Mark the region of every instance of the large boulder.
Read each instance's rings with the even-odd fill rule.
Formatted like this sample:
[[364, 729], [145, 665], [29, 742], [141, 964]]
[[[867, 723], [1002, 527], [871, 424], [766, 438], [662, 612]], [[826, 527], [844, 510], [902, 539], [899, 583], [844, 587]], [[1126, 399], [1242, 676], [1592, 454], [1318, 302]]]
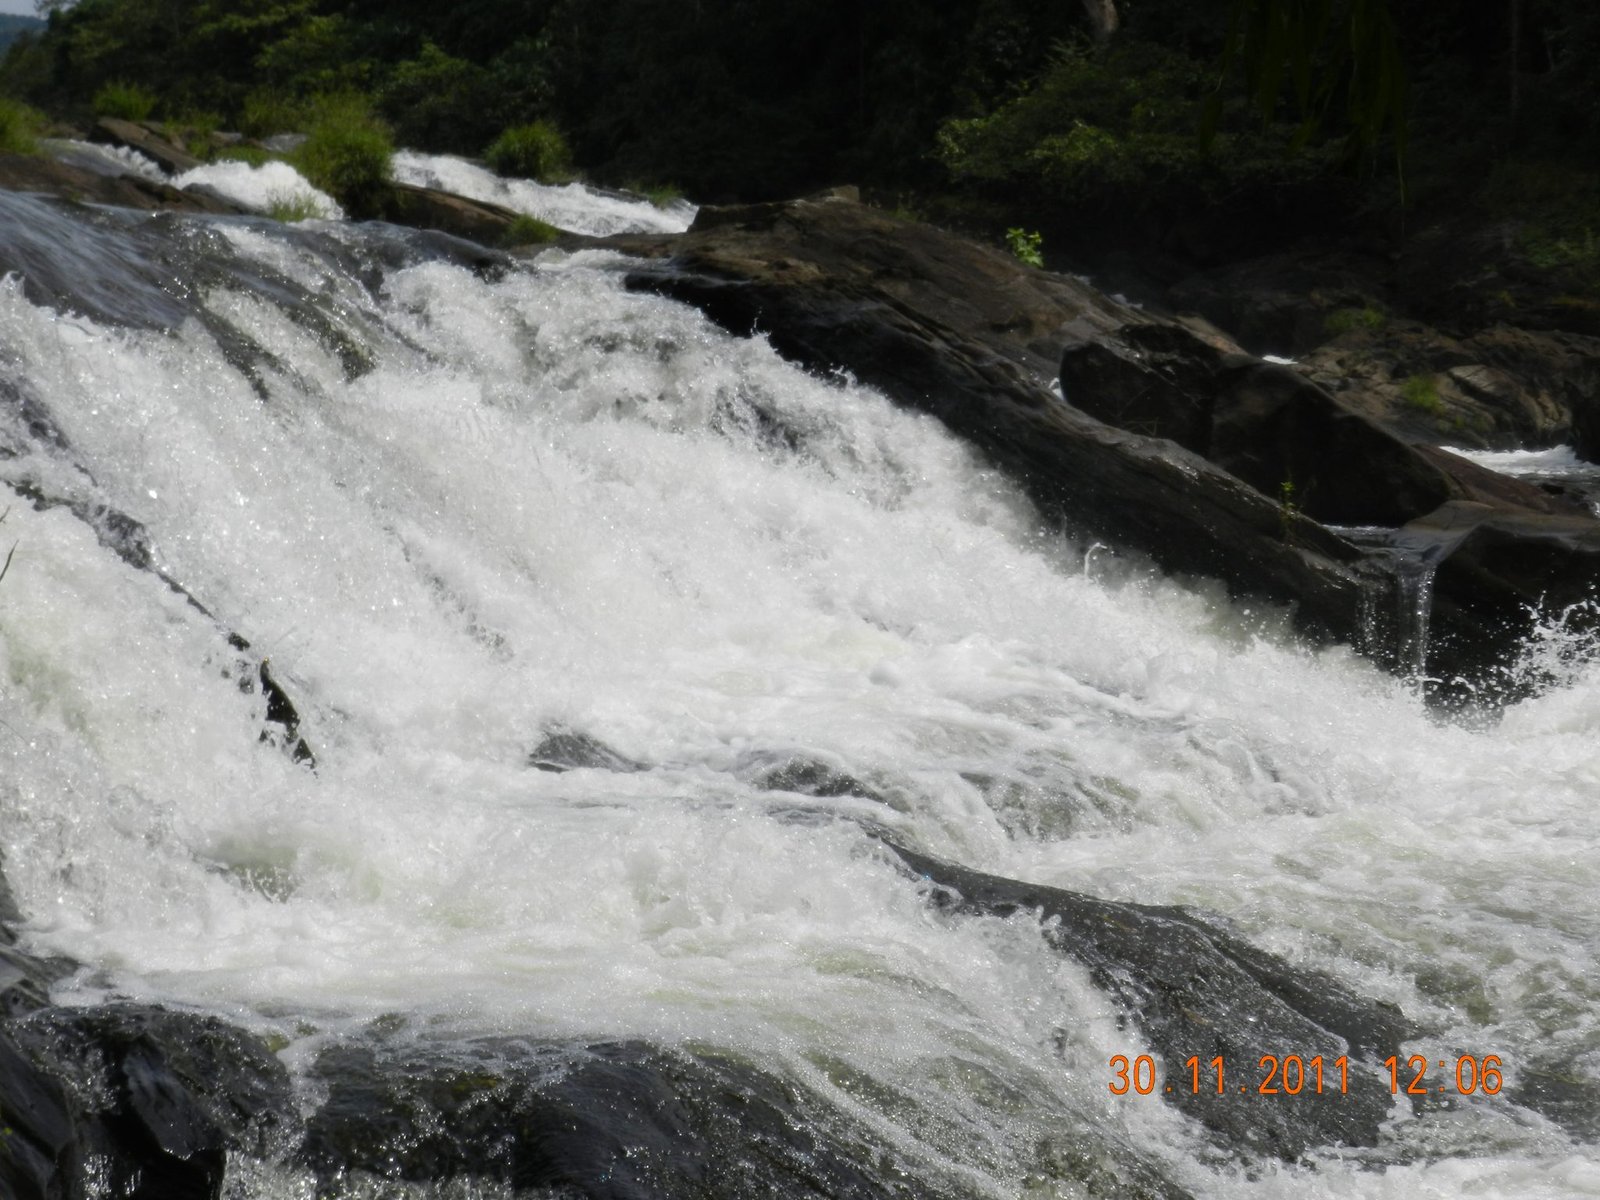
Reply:
[[442, 190], [394, 182], [382, 205], [383, 218], [397, 224], [415, 228], [436, 231], [478, 242], [487, 246], [498, 246], [503, 243], [520, 215], [515, 211], [489, 202], [472, 199]]
[[221, 1192], [227, 1157], [232, 1152], [266, 1156], [282, 1134], [292, 1136], [296, 1118], [285, 1068], [257, 1038], [215, 1019], [135, 1005], [114, 1004], [92, 1008], [50, 1008], [0, 1027], [0, 1147], [0, 1194], [11, 1200], [83, 1200], [106, 1195], [131, 1200], [214, 1200]]
[[[1360, 635], [1364, 585], [1359, 549], [1174, 442], [1105, 424], [1051, 392], [1064, 342], [1093, 342], [1146, 319], [1076, 279], [1028, 268], [992, 248], [834, 196], [800, 202], [704, 210], [687, 235], [625, 235], [607, 243], [652, 258], [632, 273], [629, 285], [682, 298], [736, 332], [764, 331], [778, 351], [820, 371], [845, 370], [906, 405], [932, 414], [1014, 476], [1047, 516], [1075, 531], [1150, 554], [1172, 571], [1224, 579], [1236, 593], [1294, 605], [1299, 626], [1321, 637], [1355, 639]], [[1212, 350], [1219, 357], [1238, 348], [1225, 345]]]
[[106, 117], [98, 120], [90, 133], [91, 140], [133, 150], [154, 161], [169, 175], [181, 174], [202, 165], [202, 160], [170, 137], [158, 126], [149, 123]]
[[[1046, 515], [1072, 531], [1147, 553], [1169, 571], [1220, 578], [1233, 594], [1292, 605], [1299, 628], [1315, 637], [1347, 641], [1408, 672], [1420, 669], [1452, 681], [1440, 694], [1485, 696], [1484, 687], [1518, 689], [1510, 666], [1541, 612], [1512, 604], [1541, 578], [1545, 597], [1588, 595], [1600, 573], [1600, 525], [1579, 506], [1552, 506], [1529, 489], [1495, 499], [1488, 488], [1463, 484], [1459, 468], [1373, 422], [1351, 403], [1287, 367], [1258, 361], [1202, 321], [1167, 318], [1111, 300], [1077, 279], [1032, 269], [989, 247], [831, 195], [803, 201], [703, 210], [687, 235], [626, 235], [607, 242], [648, 259], [630, 275], [630, 285], [687, 300], [733, 331], [764, 331], [779, 352], [821, 371], [844, 370], [910, 407], [933, 414], [1016, 479]], [[1404, 528], [1462, 500], [1485, 505], [1492, 520], [1476, 538], [1434, 538], [1428, 529], [1358, 546], [1332, 526]], [[1425, 662], [1407, 647], [1411, 585], [1425, 566], [1438, 604]], [[1510, 540], [1471, 570], [1435, 570], [1444, 559], [1489, 539]], [[1480, 357], [1503, 363], [1527, 349], [1514, 336], [1486, 334]]]

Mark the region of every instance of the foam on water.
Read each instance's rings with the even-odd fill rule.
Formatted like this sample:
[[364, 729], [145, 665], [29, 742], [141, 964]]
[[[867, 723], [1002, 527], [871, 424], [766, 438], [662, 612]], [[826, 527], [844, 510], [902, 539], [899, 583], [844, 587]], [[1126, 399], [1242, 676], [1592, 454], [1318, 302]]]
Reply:
[[395, 179], [410, 184], [441, 189], [508, 208], [572, 232], [600, 236], [626, 232], [681, 232], [687, 229], [695, 214], [695, 206], [681, 199], [659, 206], [642, 197], [603, 192], [578, 183], [546, 185], [526, 180], [502, 177], [462, 158], [402, 151], [394, 159]]
[[343, 220], [345, 213], [333, 198], [315, 187], [289, 163], [270, 161], [257, 165], [239, 161], [218, 161], [194, 168], [176, 177], [172, 183], [180, 189], [202, 184], [246, 208], [264, 213], [276, 207], [290, 206], [322, 219]]
[[[122, 510], [150, 528], [158, 564], [263, 652], [300, 707], [320, 765], [312, 775], [256, 739], [265, 704], [244, 691], [219, 625], [113, 555], [65, 508], [37, 511], [0, 488], [19, 553], [0, 591], [0, 846], [35, 943], [95, 965], [72, 986], [196, 1003], [284, 1033], [298, 1062], [332, 1035], [396, 1010], [443, 1028], [706, 1043], [761, 1055], [985, 1195], [1074, 1195], [1040, 1176], [1050, 1146], [1086, 1126], [1127, 1142], [1209, 1196], [1595, 1195], [1596, 1175], [1566, 1134], [1526, 1111], [1476, 1099], [1417, 1118], [1397, 1110], [1384, 1168], [1332, 1154], [1316, 1170], [1204, 1168], [1201, 1140], [1170, 1106], [1108, 1095], [1106, 1059], [1142, 1049], [1080, 969], [1047, 951], [1034, 922], [940, 918], [855, 822], [865, 818], [926, 849], [989, 871], [1144, 902], [1197, 904], [1229, 918], [1256, 942], [1403, 1006], [1424, 1030], [1408, 1053], [1501, 1055], [1511, 1084], [1535, 1064], [1600, 1081], [1599, 869], [1600, 677], [1571, 654], [1564, 684], [1481, 730], [1436, 721], [1403, 685], [1341, 651], [1312, 654], [1280, 636], [1272, 619], [1096, 558], [1046, 532], [1018, 493], [937, 427], [848, 382], [813, 378], [667, 300], [625, 292], [613, 257], [553, 255], [494, 284], [440, 263], [392, 272], [377, 300], [280, 230], [231, 225], [231, 244], [360, 317], [374, 367], [352, 379], [345, 360], [260, 296], [219, 288], [207, 305], [272, 353], [247, 380], [196, 320], [168, 334], [110, 329], [29, 304], [15, 280], [0, 286], [0, 385], [25, 386], [48, 406], [75, 458], [7, 428], [0, 478]], [[850, 771], [886, 799], [801, 797], [752, 787], [754, 767], [792, 752]], [[585, 730], [651, 768], [637, 773], [531, 771], [526, 754], [555, 725]], [[295, 1182], [267, 1174], [257, 1195], [291, 1195]]]

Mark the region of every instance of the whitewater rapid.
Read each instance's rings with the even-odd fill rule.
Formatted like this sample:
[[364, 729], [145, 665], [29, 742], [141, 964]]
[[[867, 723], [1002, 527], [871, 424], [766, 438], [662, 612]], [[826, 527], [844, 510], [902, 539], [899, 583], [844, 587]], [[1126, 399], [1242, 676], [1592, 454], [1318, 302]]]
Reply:
[[[1402, 1008], [1420, 1027], [1407, 1053], [1499, 1055], [1512, 1085], [1538, 1069], [1600, 1093], [1600, 670], [1556, 625], [1530, 653], [1557, 686], [1491, 720], [1442, 721], [1406, 686], [1341, 649], [1313, 652], [1293, 641], [1281, 614], [1238, 609], [1214, 586], [1184, 587], [1050, 532], [1016, 490], [936, 425], [845, 379], [812, 377], [669, 300], [626, 292], [616, 255], [557, 253], [490, 279], [442, 261], [385, 267], [375, 292], [348, 270], [384, 232], [328, 223], [307, 236], [258, 220], [207, 225], [241, 261], [314, 299], [328, 326], [314, 329], [263, 292], [215, 285], [176, 329], [122, 328], [30, 302], [17, 275], [0, 282], [0, 386], [48, 411], [60, 438], [43, 438], [18, 404], [0, 406], [0, 549], [19, 547], [0, 592], [0, 849], [33, 946], [90, 964], [57, 993], [70, 1002], [121, 994], [213, 1010], [277, 1038], [290, 1065], [392, 1013], [433, 1030], [605, 1037], [727, 1048], [775, 1065], [975, 1196], [1076, 1196], [1051, 1163], [1087, 1128], [1208, 1196], [1600, 1196], [1593, 1144], [1523, 1107], [1475, 1096], [1415, 1117], [1401, 1104], [1377, 1152], [1326, 1152], [1314, 1166], [1231, 1163], [1169, 1105], [1108, 1093], [1109, 1057], [1146, 1051], [1084, 971], [1048, 950], [1034, 921], [940, 917], [862, 826], [987, 872], [1118, 898], [1217, 912], [1253, 942]], [[258, 740], [266, 702], [243, 689], [224, 628], [247, 637], [299, 705], [315, 773]], [[148, 529], [154, 563], [212, 615], [113, 554], [70, 508], [31, 506], [24, 487], [129, 516]], [[540, 772], [526, 756], [553, 729], [587, 732], [646, 770]], [[762, 791], [756, 776], [792, 756], [819, 761], [868, 783], [882, 800]], [[249, 1194], [288, 1198], [303, 1181], [263, 1169]], [[244, 370], [217, 329], [242, 330], [260, 352]]]

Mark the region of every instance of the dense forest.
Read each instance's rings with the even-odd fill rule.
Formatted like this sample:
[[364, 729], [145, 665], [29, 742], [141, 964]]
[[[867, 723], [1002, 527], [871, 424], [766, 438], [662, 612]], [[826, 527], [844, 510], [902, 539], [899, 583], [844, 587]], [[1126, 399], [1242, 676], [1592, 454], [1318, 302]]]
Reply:
[[81, 0], [53, 5], [47, 29], [14, 45], [0, 70], [0, 90], [59, 116], [78, 119], [133, 95], [156, 117], [263, 134], [296, 127], [314, 96], [363, 95], [405, 146], [478, 155], [505, 129], [537, 121], [561, 130], [577, 166], [601, 184], [673, 184], [697, 200], [772, 198], [840, 182], [858, 182], [881, 200], [972, 223], [1069, 231], [1085, 222], [1132, 237], [1213, 210], [1265, 238], [1335, 221], [1383, 222], [1430, 209], [1527, 210], [1544, 244], [1580, 259], [1600, 228], [1600, 88], [1590, 67], [1600, 49], [1600, 6], [1582, 0], [994, 0], [821, 0], [801, 7], [734, 0], [469, 0], [447, 5], [380, 0]]
[[0, 14], [0, 53], [4, 52], [19, 36], [26, 32], [37, 32], [40, 26], [36, 18], [24, 17]]

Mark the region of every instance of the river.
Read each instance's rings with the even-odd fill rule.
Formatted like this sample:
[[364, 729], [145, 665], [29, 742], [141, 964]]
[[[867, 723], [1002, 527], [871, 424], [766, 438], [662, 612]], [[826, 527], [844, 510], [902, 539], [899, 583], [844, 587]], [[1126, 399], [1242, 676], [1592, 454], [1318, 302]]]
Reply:
[[[1525, 664], [1549, 686], [1501, 713], [1443, 717], [1350, 651], [1299, 645], [1283, 624], [1049, 531], [1019, 492], [938, 426], [845, 379], [813, 377], [667, 299], [626, 292], [620, 256], [552, 251], [527, 266], [477, 271], [420, 236], [379, 226], [118, 215], [0, 194], [0, 337], [0, 553], [17, 546], [0, 588], [0, 851], [33, 947], [88, 964], [56, 991], [67, 1004], [125, 995], [217, 1013], [271, 1038], [293, 1071], [338, 1040], [400, 1025], [429, 1038], [495, 1034], [711, 1047], [751, 1059], [823, 1098], [906, 1160], [971, 1196], [1077, 1197], [1068, 1150], [1087, 1136], [1128, 1149], [1197, 1195], [1217, 1197], [1600, 1196], [1600, 667], [1553, 619]], [[884, 829], [909, 846], [1001, 876], [1218, 914], [1251, 942], [1403, 1009], [1419, 1030], [1404, 1049], [1432, 1060], [1499, 1058], [1506, 1087], [1414, 1110], [1399, 1099], [1378, 1149], [1328, 1150], [1297, 1166], [1229, 1156], [1156, 1096], [1113, 1095], [1112, 1058], [1148, 1053], [1085, 971], [1047, 948], [1036, 919], [941, 916], [873, 834]], [[259, 738], [267, 706], [225, 633], [247, 638], [298, 708], [314, 771]], [[625, 769], [537, 770], [530, 753], [564, 731], [604, 742]], [[309, 1197], [307, 1176], [288, 1164], [239, 1163], [232, 1194], [259, 1200]], [[772, 787], [773, 772], [798, 761], [865, 785], [837, 788]], [[115, 513], [146, 530], [150, 571], [106, 544]]]

